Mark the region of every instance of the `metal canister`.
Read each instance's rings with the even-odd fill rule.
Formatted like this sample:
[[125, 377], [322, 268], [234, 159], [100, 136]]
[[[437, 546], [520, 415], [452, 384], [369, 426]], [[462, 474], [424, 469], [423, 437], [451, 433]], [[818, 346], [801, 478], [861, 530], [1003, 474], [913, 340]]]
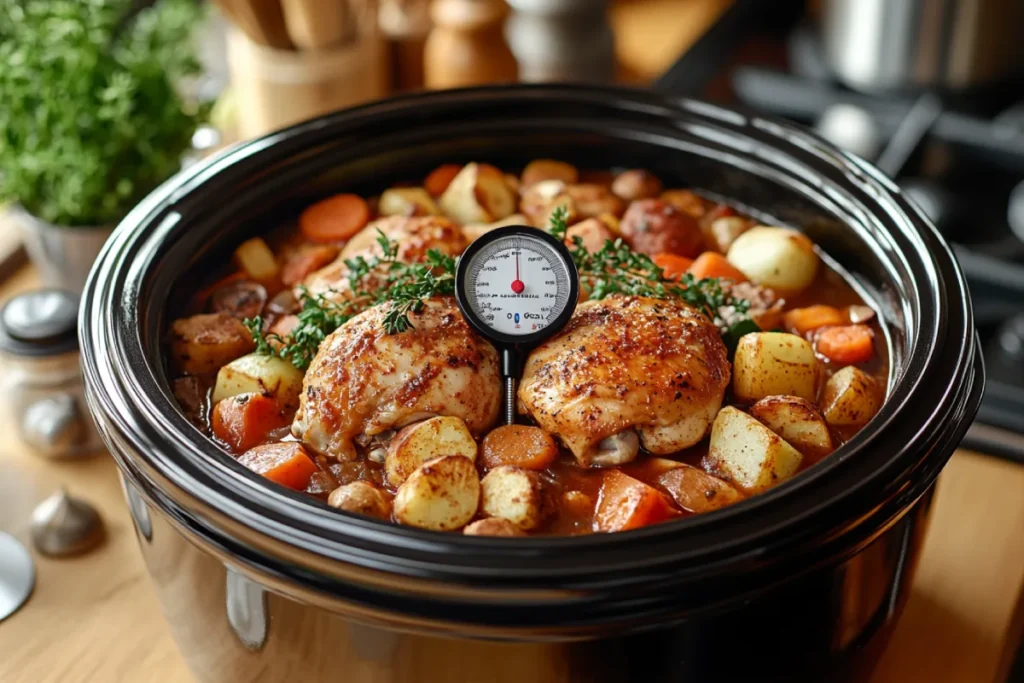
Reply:
[[77, 335], [77, 297], [62, 290], [44, 289], [13, 297], [0, 310], [0, 359], [3, 363], [2, 384], [3, 399], [21, 438], [35, 453], [48, 458], [70, 458], [87, 456], [103, 449], [102, 443], [95, 429], [85, 402]]

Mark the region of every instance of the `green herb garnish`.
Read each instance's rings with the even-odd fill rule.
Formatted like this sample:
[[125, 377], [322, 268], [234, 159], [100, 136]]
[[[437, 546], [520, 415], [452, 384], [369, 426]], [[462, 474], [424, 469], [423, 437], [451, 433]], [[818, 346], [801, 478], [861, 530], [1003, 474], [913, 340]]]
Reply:
[[183, 155], [190, 147], [193, 133], [209, 112], [209, 106], [192, 104], [178, 90], [201, 72], [190, 40], [203, 12], [193, 0], [162, 0], [136, 17], [116, 38], [115, 28], [135, 0], [0, 0], [0, 201], [18, 202], [30, 213], [46, 221], [64, 226], [112, 224], [120, 219], [150, 191], [180, 169]]
[[[581, 238], [576, 236], [570, 251], [578, 270], [581, 284], [590, 299], [601, 299], [615, 295], [629, 295], [656, 298], [679, 298], [717, 322], [721, 309], [730, 307], [732, 315], [745, 315], [749, 309], [749, 302], [733, 296], [723, 288], [721, 280], [715, 278], [697, 279], [689, 273], [676, 280], [666, 277], [663, 270], [646, 255], [632, 250], [622, 239], [608, 240], [599, 251], [592, 253], [587, 251]], [[548, 233], [564, 242], [568, 228], [566, 207], [558, 206], [550, 214]], [[756, 326], [750, 319], [741, 321]]]

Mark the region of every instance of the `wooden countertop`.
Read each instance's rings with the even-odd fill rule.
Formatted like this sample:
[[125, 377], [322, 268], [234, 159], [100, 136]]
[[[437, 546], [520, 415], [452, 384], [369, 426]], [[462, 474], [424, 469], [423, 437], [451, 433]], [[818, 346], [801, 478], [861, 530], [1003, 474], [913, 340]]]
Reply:
[[[187, 683], [193, 681], [174, 646], [141, 559], [112, 459], [104, 455], [80, 462], [47, 461], [31, 454], [10, 436], [0, 448], [0, 529], [12, 532], [27, 544], [27, 523], [32, 505], [62, 485], [96, 505], [108, 524], [106, 544], [82, 557], [60, 560], [37, 557], [37, 583], [34, 595], [22, 610], [0, 624], [0, 681], [7, 683], [136, 683], [140, 681]], [[908, 605], [873, 683], [997, 683], [999, 669], [1008, 665], [1007, 631], [1014, 620], [1015, 607], [1024, 595], [1024, 467], [963, 450], [957, 452], [941, 477], [931, 523]], [[0, 301], [35, 284], [34, 273], [27, 267], [0, 287]], [[13, 426], [6, 414], [0, 416], [0, 430], [13, 435]]]

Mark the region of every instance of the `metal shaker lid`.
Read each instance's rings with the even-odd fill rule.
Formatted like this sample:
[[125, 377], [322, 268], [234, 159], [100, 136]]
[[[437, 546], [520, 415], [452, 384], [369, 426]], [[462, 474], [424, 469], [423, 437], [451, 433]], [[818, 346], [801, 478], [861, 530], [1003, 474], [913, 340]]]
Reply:
[[52, 356], [78, 350], [77, 327], [78, 302], [76, 297], [69, 292], [53, 289], [41, 289], [18, 295], [6, 303], [0, 311], [0, 351], [22, 356]]

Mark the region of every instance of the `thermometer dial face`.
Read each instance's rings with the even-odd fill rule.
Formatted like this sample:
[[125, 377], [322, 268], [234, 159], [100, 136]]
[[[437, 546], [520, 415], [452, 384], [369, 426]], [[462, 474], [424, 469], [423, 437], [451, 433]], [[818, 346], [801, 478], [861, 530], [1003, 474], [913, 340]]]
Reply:
[[478, 332], [500, 343], [523, 344], [539, 341], [552, 335], [564, 326], [575, 308], [578, 296], [578, 275], [570, 254], [563, 244], [543, 231], [525, 226], [508, 226], [491, 231], [474, 241], [461, 257], [456, 277], [456, 296], [464, 317]]

